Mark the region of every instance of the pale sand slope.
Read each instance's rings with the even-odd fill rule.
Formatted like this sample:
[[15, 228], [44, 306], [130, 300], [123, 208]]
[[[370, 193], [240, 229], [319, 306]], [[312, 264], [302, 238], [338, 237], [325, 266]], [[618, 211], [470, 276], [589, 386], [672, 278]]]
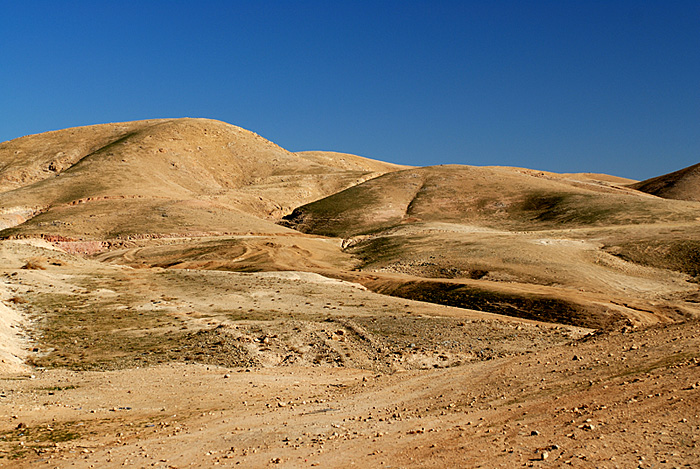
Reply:
[[29, 367], [25, 365], [23, 361], [26, 356], [28, 344], [24, 339], [21, 331], [26, 325], [26, 320], [18, 311], [6, 305], [6, 303], [12, 296], [8, 288], [5, 284], [0, 284], [0, 320], [0, 374], [28, 371]]
[[[26, 339], [26, 332], [30, 327], [30, 322], [17, 303], [22, 301], [16, 294], [18, 289], [11, 280], [6, 277], [0, 281], [0, 374], [9, 373], [27, 372], [31, 369], [24, 362], [32, 343]], [[22, 264], [22, 260], [16, 256], [16, 251], [7, 246], [38, 245], [40, 249], [52, 251], [53, 247], [48, 243], [41, 240], [26, 240], [28, 241], [3, 242], [0, 246], [0, 254], [3, 258], [3, 264], [7, 266], [12, 264], [15, 268]]]

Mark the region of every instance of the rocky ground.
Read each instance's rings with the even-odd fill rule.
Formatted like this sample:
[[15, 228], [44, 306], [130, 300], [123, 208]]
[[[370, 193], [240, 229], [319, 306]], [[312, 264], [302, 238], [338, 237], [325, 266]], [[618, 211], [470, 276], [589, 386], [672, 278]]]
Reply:
[[[206, 119], [165, 119], [69, 129], [0, 142], [0, 467], [502, 467], [699, 467], [700, 426], [700, 248], [696, 167], [652, 180], [653, 188], [606, 175], [549, 173], [515, 168], [456, 166], [408, 168], [335, 152], [289, 152], [245, 129]], [[674, 199], [653, 196], [660, 183]]]
[[700, 390], [700, 332], [697, 321], [644, 327], [625, 326], [602, 332], [570, 326], [542, 323], [379, 295], [359, 285], [307, 273], [281, 272], [253, 273], [190, 270], [136, 269], [95, 261], [57, 251], [39, 243], [3, 242], [4, 303], [26, 320], [10, 330], [25, 330], [29, 368], [5, 367], [0, 396], [0, 465], [11, 467], [199, 467], [204, 466], [279, 467], [455, 467], [571, 466], [578, 467], [691, 467], [700, 463], [698, 447]]
[[367, 467], [695, 467], [700, 461], [698, 449], [700, 378], [697, 322], [671, 326], [588, 335], [561, 346], [542, 347], [531, 352], [444, 368], [380, 373], [356, 368], [323, 366], [235, 367], [175, 363], [103, 372], [41, 371], [4, 377], [0, 437], [3, 463], [9, 467], [115, 467], [197, 467], [218, 465], [236, 467]]

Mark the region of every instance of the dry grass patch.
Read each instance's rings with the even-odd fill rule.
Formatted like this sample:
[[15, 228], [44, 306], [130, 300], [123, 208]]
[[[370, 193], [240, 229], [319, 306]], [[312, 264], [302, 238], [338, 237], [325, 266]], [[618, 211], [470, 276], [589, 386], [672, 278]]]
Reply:
[[27, 270], [46, 270], [47, 259], [43, 257], [33, 257], [26, 262], [21, 268]]

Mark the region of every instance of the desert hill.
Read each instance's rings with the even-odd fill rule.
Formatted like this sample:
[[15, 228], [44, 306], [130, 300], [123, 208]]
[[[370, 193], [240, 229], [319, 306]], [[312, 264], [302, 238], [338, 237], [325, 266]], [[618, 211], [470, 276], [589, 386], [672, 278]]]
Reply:
[[598, 328], [624, 321], [639, 323], [669, 322], [693, 313], [693, 286], [685, 279], [699, 275], [695, 260], [700, 252], [696, 202], [655, 198], [629, 187], [629, 179], [593, 174], [562, 174], [518, 168], [448, 165], [419, 168], [408, 168], [341, 153], [315, 151], [291, 153], [252, 132], [221, 122], [204, 119], [164, 119], [76, 128], [20, 138], [0, 145], [0, 179], [5, 183], [0, 202], [5, 228], [0, 235], [6, 239], [42, 237], [69, 251], [95, 254], [100, 261], [137, 267], [189, 268], [245, 272], [302, 270], [358, 282], [377, 292], [483, 311]]
[[[510, 467], [514, 466], [635, 467], [698, 465], [700, 383], [697, 327], [700, 308], [700, 208], [699, 201], [657, 197], [625, 178], [594, 173], [562, 174], [524, 168], [465, 166], [405, 167], [338, 152], [290, 152], [252, 132], [222, 122], [205, 119], [158, 119], [83, 127], [27, 136], [0, 145], [0, 467], [132, 466], [327, 467]], [[687, 192], [690, 168], [673, 179]]]
[[350, 155], [331, 157], [319, 152], [308, 155], [291, 153], [253, 133], [231, 125], [207, 119], [168, 119], [84, 127], [25, 137], [0, 145], [0, 167], [2, 223], [11, 236], [51, 235], [74, 239], [93, 240], [144, 234], [173, 234], [187, 232], [280, 232], [285, 230], [264, 221], [303, 203], [317, 199], [398, 167]]
[[700, 163], [665, 175], [656, 177], [630, 185], [631, 187], [640, 191], [655, 195], [662, 198], [693, 201], [700, 201]]
[[638, 193], [614, 185], [589, 183], [584, 185], [576, 179], [546, 177], [538, 172], [533, 174], [510, 168], [447, 165], [404, 170], [385, 175], [299, 208], [285, 218], [286, 224], [302, 231], [325, 235], [346, 237], [415, 222], [454, 222], [492, 228], [503, 228], [511, 230], [535, 230], [633, 224], [653, 222], [677, 222], [694, 221], [696, 214], [694, 205], [649, 199]]
[[695, 307], [687, 303], [679, 309], [665, 299], [671, 294], [689, 295], [695, 288], [686, 283], [686, 275], [697, 275], [696, 261], [700, 246], [696, 232], [698, 208], [695, 203], [654, 198], [628, 189], [611, 178], [572, 175], [558, 175], [514, 168], [455, 166], [441, 166], [402, 170], [378, 177], [297, 209], [283, 219], [283, 224], [306, 233], [342, 237], [345, 248], [362, 262], [360, 270], [385, 277], [359, 280], [366, 286], [390, 294], [511, 315], [598, 327], [626, 318], [641, 322], [673, 321]]

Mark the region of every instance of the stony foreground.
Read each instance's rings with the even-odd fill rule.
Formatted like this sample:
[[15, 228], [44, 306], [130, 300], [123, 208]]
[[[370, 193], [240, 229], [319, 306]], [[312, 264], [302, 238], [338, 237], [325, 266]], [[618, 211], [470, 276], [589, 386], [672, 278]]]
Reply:
[[642, 330], [590, 335], [567, 346], [553, 347], [515, 357], [499, 358], [456, 367], [385, 374], [353, 369], [323, 367], [225, 368], [215, 366], [174, 364], [106, 372], [47, 371], [4, 378], [0, 420], [2, 463], [7, 467], [195, 467], [219, 465], [225, 467], [419, 467], [502, 467], [525, 466], [550, 467], [696, 467], [699, 463], [700, 416], [700, 335], [697, 322]]

